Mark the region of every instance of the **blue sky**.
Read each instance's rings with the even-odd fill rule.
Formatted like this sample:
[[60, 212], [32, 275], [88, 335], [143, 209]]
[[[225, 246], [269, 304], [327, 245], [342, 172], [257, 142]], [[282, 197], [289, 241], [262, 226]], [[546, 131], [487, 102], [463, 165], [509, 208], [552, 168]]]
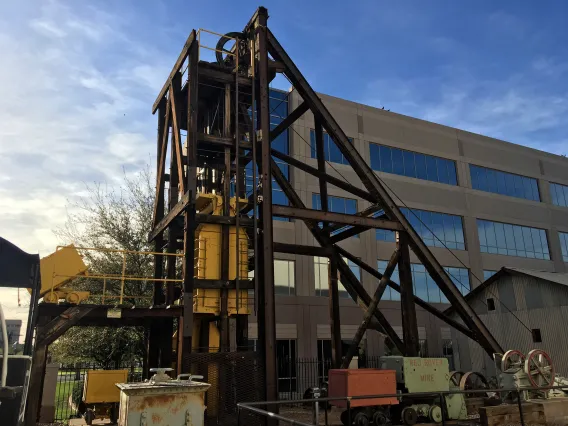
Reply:
[[[260, 3], [217, 1], [210, 2], [109, 0], [85, 1], [34, 0], [4, 4], [0, 20], [0, 51], [3, 57], [0, 79], [0, 234], [28, 251], [48, 254], [58, 242], [51, 231], [64, 223], [67, 202], [84, 195], [84, 181], [114, 183], [148, 163], [153, 164], [156, 123], [149, 109], [191, 29], [200, 27], [222, 32], [241, 30]], [[567, 123], [568, 101], [568, 30], [564, 24], [568, 6], [565, 1], [434, 1], [292, 1], [264, 2], [270, 13], [270, 28], [317, 91], [437, 122], [560, 154], [568, 153]]]

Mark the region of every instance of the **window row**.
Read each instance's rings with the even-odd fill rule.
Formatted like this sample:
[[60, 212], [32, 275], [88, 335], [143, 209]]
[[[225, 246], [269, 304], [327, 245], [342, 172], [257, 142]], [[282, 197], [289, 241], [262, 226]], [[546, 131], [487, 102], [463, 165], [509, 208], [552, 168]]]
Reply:
[[[315, 292], [316, 296], [329, 297], [329, 258], [325, 257], [314, 257]], [[361, 273], [360, 268], [349, 260], [344, 258], [345, 261], [355, 276], [361, 281]], [[340, 280], [338, 283], [339, 297], [348, 299], [350, 296]]]
[[564, 262], [568, 262], [568, 233], [559, 232], [560, 241], [562, 254]]
[[477, 221], [480, 246], [481, 251], [487, 253], [550, 260], [550, 256], [546, 230], [518, 225], [509, 224], [478, 219]]
[[533, 178], [491, 169], [470, 164], [470, 171], [472, 187], [473, 189], [526, 199], [536, 201], [540, 201], [540, 197], [538, 187], [537, 180]]
[[[400, 209], [424, 242], [428, 246], [442, 247], [446, 246], [451, 249], [465, 250], [465, 242], [463, 228], [462, 217], [443, 213], [433, 212], [415, 209], [402, 208]], [[395, 231], [376, 229], [376, 239], [382, 241], [395, 242]]]
[[[414, 294], [424, 300], [433, 303], [449, 303], [444, 295], [440, 290], [438, 286], [430, 276], [423, 265], [413, 263], [411, 266]], [[469, 272], [467, 268], [447, 267], [443, 268], [448, 274], [461, 293], [465, 295], [471, 290]], [[400, 300], [400, 294], [388, 286], [383, 295], [382, 300]], [[377, 265], [379, 272], [383, 273], [386, 268], [388, 262], [384, 260], [378, 260]], [[398, 284], [400, 282], [397, 266], [390, 279]]]
[[[324, 154], [325, 160], [330, 162], [348, 165], [349, 163], [343, 155], [335, 143], [328, 134], [324, 132], [323, 134], [324, 150]], [[316, 138], [314, 129], [310, 129], [310, 144], [311, 158], [317, 158]], [[353, 143], [353, 138], [348, 138], [349, 142]]]
[[370, 154], [371, 166], [373, 170], [442, 183], [453, 185], [457, 185], [457, 179], [456, 166], [454, 161], [433, 156], [400, 149], [372, 143], [370, 145]]

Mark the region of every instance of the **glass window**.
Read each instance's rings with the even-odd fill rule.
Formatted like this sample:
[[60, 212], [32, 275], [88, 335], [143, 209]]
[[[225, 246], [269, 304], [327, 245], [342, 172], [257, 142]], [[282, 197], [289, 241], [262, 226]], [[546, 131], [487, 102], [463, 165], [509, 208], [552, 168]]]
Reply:
[[[448, 303], [448, 301], [435, 282], [430, 276], [422, 264], [413, 263], [411, 266], [414, 294], [422, 299], [431, 303]], [[447, 267], [443, 267], [462, 294], [467, 294], [470, 290], [470, 284], [469, 271], [467, 268]], [[400, 294], [388, 286], [383, 295], [382, 300], [400, 300]], [[386, 260], [378, 260], [377, 265], [379, 272], [383, 273], [388, 263]], [[397, 266], [390, 279], [396, 283], [400, 283], [398, 268]]]
[[[410, 223], [426, 245], [440, 247], [446, 246], [451, 249], [465, 250], [465, 242], [464, 238], [462, 218], [459, 216], [415, 209], [401, 208], [401, 210]], [[376, 239], [380, 241], [395, 242], [395, 235], [394, 231], [376, 229]]]
[[561, 247], [563, 259], [564, 262], [568, 262], [568, 233], [559, 232]]
[[550, 189], [552, 201], [553, 205], [559, 206], [568, 207], [568, 186], [558, 184], [554, 183], [550, 183]]
[[550, 260], [550, 254], [545, 230], [512, 224], [507, 224], [477, 219], [480, 248], [482, 252], [512, 256], [543, 259]]
[[[349, 164], [348, 160], [345, 158], [337, 146], [328, 134], [325, 132], [323, 133], [324, 151], [324, 156], [326, 161], [342, 164]], [[317, 149], [316, 144], [315, 129], [310, 129], [310, 146], [311, 158], [317, 158]], [[352, 144], [353, 142], [353, 138], [347, 138]]]
[[370, 150], [371, 166], [373, 170], [427, 180], [453, 185], [457, 185], [457, 178], [455, 162], [450, 160], [406, 150], [370, 143]]
[[276, 343], [278, 379], [278, 388], [279, 392], [295, 392], [297, 383], [296, 384], [297, 375], [296, 366], [297, 362], [296, 345], [296, 339], [277, 339]]
[[[357, 201], [354, 199], [352, 199], [328, 195], [328, 211], [337, 213], [350, 214], [357, 214]], [[312, 195], [312, 208], [314, 209], [321, 210], [321, 201], [320, 194], [314, 193]], [[343, 227], [334, 231], [331, 235], [335, 235], [339, 233], [348, 229], [352, 228], [352, 226], [347, 225]], [[359, 235], [355, 235], [354, 237], [359, 239]], [[320, 222], [320, 227], [324, 226]]]
[[292, 260], [286, 260], [274, 259], [274, 275], [275, 295], [295, 295], [295, 276], [294, 271], [295, 262]]
[[491, 270], [484, 270], [483, 273], [484, 281], [488, 279], [493, 276], [493, 275], [497, 273], [497, 271]]
[[[329, 297], [329, 259], [326, 257], [319, 257], [315, 256], [314, 261], [315, 292], [316, 296]], [[361, 281], [361, 273], [360, 268], [349, 260], [344, 258], [349, 267], [356, 277]], [[341, 282], [340, 280], [338, 283], [338, 292], [340, 298], [350, 298], [349, 294]]]
[[487, 168], [470, 164], [470, 173], [473, 189], [489, 192], [536, 201], [540, 201], [537, 180], [532, 178]]

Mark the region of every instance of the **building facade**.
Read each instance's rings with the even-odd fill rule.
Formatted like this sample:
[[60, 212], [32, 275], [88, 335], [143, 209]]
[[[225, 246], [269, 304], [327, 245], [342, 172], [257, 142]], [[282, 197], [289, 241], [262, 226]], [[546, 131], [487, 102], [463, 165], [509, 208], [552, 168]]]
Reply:
[[[8, 338], [8, 344], [11, 345], [19, 342], [21, 330], [22, 320], [5, 319]], [[4, 344], [3, 343], [3, 337], [1, 332], [0, 335], [0, 345]]]
[[[504, 266], [564, 273], [568, 259], [568, 159], [541, 151], [325, 95], [319, 95], [357, 149], [387, 187], [394, 193], [393, 197], [461, 291], [466, 294]], [[275, 266], [278, 352], [281, 357], [307, 358], [326, 357], [330, 354], [327, 259], [276, 253]], [[394, 233], [370, 230], [339, 243], [347, 250], [382, 271], [394, 249]], [[275, 142], [275, 147], [315, 167], [313, 117], [309, 111]], [[452, 339], [449, 327], [417, 307], [419, 332], [423, 354], [431, 356], [452, 355]], [[411, 253], [415, 293], [444, 311], [448, 306], [445, 299], [416, 257]], [[284, 167], [294, 187], [308, 208], [321, 208], [318, 179], [292, 167]], [[307, 245], [318, 245], [302, 221], [274, 220], [274, 239], [279, 242]], [[327, 173], [363, 188], [359, 179], [330, 138], [325, 135]], [[340, 301], [342, 338], [348, 344], [361, 320], [362, 312], [343, 290]], [[352, 213], [366, 209], [369, 203], [328, 184], [330, 211]], [[302, 101], [298, 94], [271, 91], [272, 124], [276, 125]], [[402, 333], [398, 294], [388, 288], [379, 307], [397, 331]], [[382, 355], [384, 351], [381, 335], [369, 330], [362, 350], [369, 355]], [[371, 295], [378, 284], [375, 278], [353, 266], [354, 273], [361, 277], [363, 285]], [[249, 328], [249, 338], [255, 340], [257, 333], [256, 320], [252, 316]], [[275, 187], [273, 203], [286, 204], [285, 196]]]

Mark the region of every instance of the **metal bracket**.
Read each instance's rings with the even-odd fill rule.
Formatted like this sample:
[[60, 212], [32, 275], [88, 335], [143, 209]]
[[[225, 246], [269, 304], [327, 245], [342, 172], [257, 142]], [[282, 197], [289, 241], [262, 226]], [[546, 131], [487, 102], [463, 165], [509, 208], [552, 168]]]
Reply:
[[146, 412], [142, 412], [141, 414], [140, 421], [140, 426], [147, 426], [147, 414]]
[[188, 409], [185, 414], [185, 426], [193, 426], [191, 411]]

